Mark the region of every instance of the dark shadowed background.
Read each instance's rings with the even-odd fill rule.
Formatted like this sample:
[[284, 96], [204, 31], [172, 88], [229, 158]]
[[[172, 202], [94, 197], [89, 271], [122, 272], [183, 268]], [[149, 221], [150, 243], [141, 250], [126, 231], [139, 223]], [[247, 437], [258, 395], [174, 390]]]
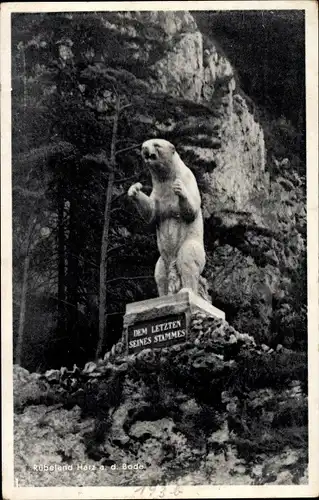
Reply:
[[126, 303], [154, 297], [156, 293], [153, 271], [157, 256], [155, 228], [145, 226], [126, 197], [127, 190], [133, 182], [141, 181], [149, 193], [150, 179], [141, 162], [139, 146], [145, 139], [158, 136], [173, 141], [187, 165], [194, 171], [202, 194], [207, 258], [205, 273], [214, 305], [223, 309], [229, 322], [240, 331], [252, 334], [258, 342], [273, 345], [280, 343], [298, 350], [305, 350], [307, 341], [306, 245], [304, 16], [302, 11], [212, 11], [190, 13], [100, 13], [13, 14], [12, 18], [13, 276], [15, 361], [31, 371], [83, 363], [95, 356], [99, 335], [103, 353], [122, 336], [122, 320]]

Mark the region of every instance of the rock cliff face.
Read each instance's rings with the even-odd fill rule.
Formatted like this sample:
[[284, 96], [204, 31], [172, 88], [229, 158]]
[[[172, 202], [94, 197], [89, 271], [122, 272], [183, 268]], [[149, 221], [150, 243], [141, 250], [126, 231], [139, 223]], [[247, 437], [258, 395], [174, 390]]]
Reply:
[[[15, 472], [21, 486], [96, 485], [149, 485], [244, 484], [248, 485], [269, 484], [304, 484], [307, 480], [307, 405], [305, 356], [279, 346], [274, 350], [263, 344], [259, 349], [251, 336], [239, 333], [225, 321], [197, 313], [193, 317], [187, 342], [169, 348], [144, 350], [137, 354], [126, 356], [121, 342], [98, 363], [89, 362], [83, 370], [73, 369], [50, 370], [42, 375], [30, 373], [19, 367], [15, 367]], [[39, 463], [53, 467], [52, 471], [34, 469]], [[123, 469], [123, 464], [137, 465], [139, 469]]]
[[[204, 211], [207, 258], [206, 274], [214, 304], [225, 310], [228, 323], [196, 314], [192, 319], [192, 329], [186, 343], [162, 350], [145, 350], [137, 355], [125, 356], [121, 342], [96, 363], [89, 363], [83, 368], [49, 370], [43, 375], [33, 374], [15, 366], [15, 458], [16, 476], [22, 486], [41, 485], [82, 485], [231, 484], [305, 484], [307, 480], [307, 362], [305, 352], [296, 352], [286, 347], [293, 343], [292, 331], [305, 336], [306, 310], [295, 304], [302, 303], [302, 287], [298, 289], [299, 271], [305, 250], [306, 216], [304, 205], [305, 180], [295, 172], [289, 161], [275, 158], [270, 166], [263, 130], [238, 86], [231, 63], [212, 41], [205, 39], [189, 12], [114, 12], [101, 15], [102, 22], [122, 37], [122, 43], [112, 46], [117, 65], [132, 72], [152, 93], [175, 97], [175, 106], [184, 106], [182, 121], [176, 115], [167, 120], [153, 120], [146, 114], [140, 118], [150, 122], [149, 135], [171, 137], [182, 157], [196, 175], [201, 191]], [[41, 463], [67, 468], [50, 472], [34, 470], [34, 466]], [[122, 464], [141, 464], [141, 471], [123, 469]], [[287, 333], [279, 344], [276, 327]], [[273, 325], [275, 308], [277, 327]], [[186, 103], [190, 111], [185, 113]]]
[[[261, 341], [270, 340], [275, 315], [279, 331], [289, 331], [285, 342], [291, 340], [290, 326], [282, 324], [284, 309], [288, 308], [292, 325], [294, 320], [290, 296], [300, 273], [306, 274], [300, 263], [305, 252], [306, 217], [305, 208], [305, 179], [299, 176], [287, 159], [268, 158], [263, 129], [250, 110], [251, 106], [240, 91], [232, 64], [212, 40], [208, 40], [199, 30], [192, 15], [187, 12], [125, 12], [105, 16], [105, 24], [123, 35], [123, 59], [134, 61], [129, 68], [154, 91], [200, 104], [206, 108], [205, 114], [191, 112], [181, 120], [173, 118], [164, 123], [157, 122], [155, 127], [150, 126], [150, 134], [171, 136], [185, 162], [193, 169], [200, 185], [206, 226], [208, 260], [206, 272], [213, 300], [223, 308], [234, 325], [258, 336]], [[151, 77], [142, 73], [146, 65], [151, 72]]]
[[[174, 126], [184, 138], [180, 142], [181, 151], [192, 150], [201, 159], [210, 164], [211, 173], [204, 173], [208, 191], [203, 194], [203, 202], [207, 216], [216, 211], [223, 210], [244, 210], [255, 189], [268, 190], [269, 178], [264, 175], [265, 165], [265, 147], [262, 129], [250, 113], [245, 101], [237, 92], [234, 71], [230, 63], [225, 56], [219, 53], [213, 42], [206, 40], [198, 29], [194, 19], [188, 12], [136, 12], [132, 13], [118, 13], [112, 20], [113, 29], [122, 31], [123, 37], [129, 35], [132, 41], [128, 44], [131, 59], [149, 67], [153, 76], [147, 79], [154, 92], [162, 92], [169, 95], [186, 99], [193, 102], [205, 104], [211, 108], [211, 117], [194, 121], [193, 117], [189, 116], [189, 123], [170, 123], [170, 131]], [[195, 129], [195, 137], [188, 137], [185, 132], [191, 124]], [[146, 43], [141, 43], [141, 34], [146, 38]], [[209, 130], [205, 133], [198, 133], [204, 128]]]
[[[133, 101], [132, 114], [123, 128], [121, 144], [130, 146], [138, 144], [147, 137], [163, 137], [174, 143], [182, 158], [195, 174], [200, 188], [205, 219], [205, 240], [207, 264], [204, 272], [213, 302], [225, 312], [231, 324], [256, 336], [257, 341], [271, 342], [276, 339], [288, 346], [305, 346], [306, 326], [305, 294], [306, 286], [305, 258], [306, 236], [305, 182], [292, 161], [284, 157], [272, 158], [270, 145], [272, 129], [272, 121], [262, 127], [250, 99], [241, 91], [235, 69], [214, 40], [209, 39], [199, 28], [193, 16], [187, 11], [167, 12], [127, 12], [91, 13], [83, 30], [88, 30], [88, 23], [92, 22], [93, 36], [89, 34], [83, 46], [75, 26], [83, 21], [83, 14], [67, 14], [72, 19], [67, 36], [57, 36], [54, 46], [59, 42], [61, 65], [67, 69], [68, 65], [86, 69], [80, 74], [82, 83], [76, 89], [79, 99], [74, 99], [75, 109], [84, 95], [87, 107], [95, 110], [99, 119], [114, 103], [106, 81], [127, 80], [125, 99]], [[131, 219], [120, 222], [129, 247], [134, 223]], [[86, 125], [82, 124], [70, 139], [77, 143], [77, 133], [86, 145]], [[155, 262], [150, 257], [141, 273], [137, 268], [136, 274], [152, 275]], [[140, 176], [140, 162], [136, 155], [131, 162], [131, 174], [136, 173], [136, 181]], [[143, 281], [140, 294], [145, 290], [145, 300], [153, 291], [151, 283]], [[129, 187], [116, 184], [113, 195], [115, 199]], [[120, 167], [124, 171], [126, 158], [118, 155]], [[124, 299], [122, 305], [114, 304], [114, 310], [124, 309]], [[110, 144], [103, 143], [103, 149], [108, 150]], [[64, 130], [72, 128], [72, 119]], [[296, 342], [294, 338], [297, 330], [299, 337]], [[56, 92], [54, 84], [49, 92]], [[147, 173], [143, 172], [146, 185]], [[97, 39], [99, 31], [104, 35]], [[137, 298], [133, 293], [131, 302]], [[93, 299], [92, 308], [97, 307]]]

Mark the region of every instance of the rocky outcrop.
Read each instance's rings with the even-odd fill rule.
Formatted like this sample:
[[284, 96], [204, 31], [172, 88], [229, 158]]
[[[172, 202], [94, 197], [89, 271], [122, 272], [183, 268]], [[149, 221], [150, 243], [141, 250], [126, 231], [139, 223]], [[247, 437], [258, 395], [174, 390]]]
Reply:
[[[299, 297], [298, 282], [306, 289], [305, 276], [306, 222], [305, 197], [305, 180], [292, 160], [284, 157], [270, 157], [268, 144], [273, 134], [274, 123], [270, 121], [264, 132], [251, 101], [241, 90], [232, 63], [213, 40], [208, 39], [199, 28], [192, 14], [186, 11], [110, 12], [88, 14], [96, 33], [105, 26], [107, 34], [94, 42], [92, 37], [92, 47], [83, 56], [81, 42], [70, 27], [68, 37], [59, 38], [60, 56], [63, 63], [85, 61], [79, 88], [87, 106], [102, 114], [114, 105], [112, 91], [104, 89], [105, 81], [122, 81], [126, 100], [133, 103], [131, 119], [136, 121], [124, 130], [129, 133], [122, 146], [142, 143], [147, 133], [151, 137], [164, 137], [174, 143], [186, 164], [194, 171], [200, 188], [205, 219], [205, 240], [207, 260], [205, 275], [213, 302], [226, 312], [227, 318], [235, 328], [249, 332], [263, 343], [282, 342], [287, 346], [305, 347], [306, 314], [305, 299]], [[289, 126], [283, 118], [280, 131], [289, 136]], [[125, 220], [121, 229], [129, 243], [131, 227], [127, 230]], [[145, 275], [153, 273], [154, 263], [150, 260], [145, 262], [150, 272], [144, 269]], [[116, 184], [113, 195], [116, 200], [124, 189]], [[90, 87], [97, 85], [99, 92], [85, 93], [85, 87]], [[145, 299], [153, 292], [150, 285], [145, 291]], [[136, 157], [132, 163], [135, 173], [139, 163]], [[73, 13], [66, 15], [74, 19], [79, 14]], [[283, 139], [276, 137], [278, 144]], [[132, 293], [131, 300], [137, 299]]]
[[[123, 65], [135, 74], [156, 95], [172, 96], [178, 100], [174, 105], [183, 108], [183, 114], [177, 109], [166, 119], [146, 114], [140, 118], [150, 124], [150, 135], [163, 136], [174, 142], [186, 164], [192, 168], [200, 186], [206, 223], [207, 259], [206, 275], [213, 300], [223, 308], [233, 325], [256, 335], [264, 342], [283, 341], [294, 336], [289, 325], [283, 323], [282, 307], [295, 308], [291, 301], [298, 273], [305, 273], [300, 264], [305, 253], [306, 220], [305, 207], [305, 180], [287, 159], [269, 158], [262, 127], [255, 115], [251, 101], [240, 90], [234, 68], [217, 44], [202, 34], [191, 13], [184, 12], [130, 12], [105, 14], [104, 21], [122, 40], [119, 58], [123, 57]], [[305, 319], [305, 312], [296, 312], [300, 323]], [[297, 341], [299, 346], [303, 343], [302, 338]], [[193, 109], [194, 103], [202, 108]], [[268, 131], [267, 140], [272, 136]]]
[[[49, 370], [42, 376], [31, 374], [19, 367], [15, 366], [15, 473], [21, 486], [48, 485], [140, 485], [173, 484], [181, 485], [210, 484], [303, 484], [307, 479], [307, 424], [306, 357], [278, 345], [275, 351], [264, 345], [258, 347], [251, 336], [239, 333], [225, 321], [197, 313], [193, 317], [187, 342], [164, 349], [146, 349], [137, 354], [127, 356], [122, 341], [98, 363], [89, 363], [83, 368]], [[41, 463], [51, 467], [50, 471], [33, 469]]]
[[[174, 128], [184, 137], [179, 144], [183, 151], [192, 151], [199, 160], [204, 160], [214, 172], [204, 172], [207, 186], [203, 199], [207, 216], [221, 209], [243, 210], [260, 179], [267, 191], [267, 178], [263, 177], [265, 166], [265, 147], [262, 129], [249, 111], [245, 100], [239, 95], [232, 66], [225, 56], [219, 51], [214, 43], [204, 38], [197, 26], [193, 17], [187, 12], [135, 12], [133, 13], [116, 13], [109, 25], [123, 34], [123, 44], [127, 43], [133, 59], [148, 67], [153, 76], [146, 79], [154, 93], [159, 92], [207, 105], [211, 110], [211, 117], [206, 116], [202, 119], [190, 116], [188, 123], [170, 123], [169, 128], [172, 133]], [[189, 136], [184, 133], [191, 125], [192, 129]], [[147, 43], [142, 43], [141, 34], [146, 38]], [[195, 129], [206, 128], [202, 133]], [[124, 40], [129, 34], [130, 42]]]

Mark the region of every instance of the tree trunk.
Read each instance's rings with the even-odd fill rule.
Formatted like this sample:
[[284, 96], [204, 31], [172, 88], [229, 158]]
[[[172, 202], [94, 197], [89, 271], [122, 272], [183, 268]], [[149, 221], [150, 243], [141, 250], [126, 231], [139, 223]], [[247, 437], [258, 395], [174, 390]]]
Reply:
[[[26, 306], [27, 298], [28, 280], [30, 264], [30, 248], [31, 240], [30, 242], [33, 226], [31, 217], [26, 237], [25, 249], [22, 284], [20, 300], [20, 306], [18, 330], [18, 334], [16, 348], [15, 359], [15, 363], [21, 365], [22, 359], [23, 338], [24, 336], [25, 326]], [[23, 103], [24, 123], [26, 119], [27, 95], [27, 83], [26, 70], [25, 49], [23, 44], [22, 47], [22, 54], [23, 76]]]
[[25, 114], [27, 106], [27, 84], [26, 67], [25, 48], [23, 44], [22, 47], [22, 54], [23, 74], [23, 104], [24, 114]]
[[96, 359], [100, 357], [104, 342], [106, 322], [106, 287], [107, 265], [107, 252], [109, 241], [108, 232], [109, 234], [109, 224], [111, 199], [114, 181], [114, 174], [112, 171], [109, 175], [104, 214], [104, 224], [102, 237], [101, 250], [100, 270], [99, 279], [100, 284], [99, 289], [99, 332], [98, 343], [96, 353]]
[[22, 289], [21, 287], [20, 305], [19, 320], [17, 341], [16, 345], [15, 354], [15, 363], [21, 365], [22, 359], [22, 355], [23, 341], [25, 326], [26, 306], [27, 296], [28, 280], [30, 264], [30, 256], [31, 238], [33, 227], [33, 222], [31, 217], [29, 224], [26, 237], [23, 268]]
[[58, 318], [57, 325], [58, 335], [62, 338], [65, 334], [65, 322], [66, 318], [65, 311], [65, 303], [66, 299], [65, 292], [65, 238], [64, 215], [64, 198], [61, 192], [61, 188], [59, 188], [58, 211]]
[[107, 270], [107, 254], [109, 243], [109, 235], [110, 213], [115, 171], [116, 152], [115, 150], [119, 116], [120, 112], [120, 96], [117, 99], [113, 126], [111, 147], [110, 162], [111, 171], [108, 180], [104, 213], [104, 220], [101, 245], [100, 271], [99, 278], [99, 329], [98, 342], [96, 352], [96, 359], [98, 359], [101, 355], [105, 340], [106, 318], [106, 313], [107, 309], [106, 302], [106, 292]]
[[77, 205], [76, 200], [70, 200], [69, 219], [69, 233], [67, 251], [67, 300], [68, 304], [67, 325], [67, 332], [69, 347], [70, 350], [77, 347], [78, 337], [77, 333], [78, 319], [78, 295], [79, 273], [79, 236], [78, 232], [79, 230], [77, 222]]

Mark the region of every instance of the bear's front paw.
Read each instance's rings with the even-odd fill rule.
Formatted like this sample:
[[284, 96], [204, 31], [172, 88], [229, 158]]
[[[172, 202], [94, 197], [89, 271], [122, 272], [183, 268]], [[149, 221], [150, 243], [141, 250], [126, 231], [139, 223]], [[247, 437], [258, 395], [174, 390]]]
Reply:
[[187, 198], [187, 194], [185, 186], [181, 180], [182, 179], [177, 178], [174, 182], [172, 187], [175, 194], [183, 198]]
[[138, 182], [134, 184], [129, 188], [127, 195], [128, 194], [129, 197], [135, 198], [141, 190], [142, 188], [142, 184], [139, 182]]

